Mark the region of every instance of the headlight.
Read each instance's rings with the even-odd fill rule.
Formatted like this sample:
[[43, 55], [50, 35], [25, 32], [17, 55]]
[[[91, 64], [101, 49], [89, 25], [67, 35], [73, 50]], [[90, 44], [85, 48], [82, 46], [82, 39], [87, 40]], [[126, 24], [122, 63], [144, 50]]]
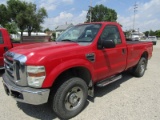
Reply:
[[27, 66], [27, 76], [28, 84], [29, 86], [37, 88], [41, 88], [41, 87], [46, 76], [45, 67], [43, 66]]

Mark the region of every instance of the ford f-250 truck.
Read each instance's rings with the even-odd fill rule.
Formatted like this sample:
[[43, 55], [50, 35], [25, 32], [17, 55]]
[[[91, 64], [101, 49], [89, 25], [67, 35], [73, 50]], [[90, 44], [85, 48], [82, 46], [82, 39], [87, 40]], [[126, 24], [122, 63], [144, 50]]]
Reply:
[[153, 44], [149, 42], [131, 41], [127, 42], [124, 35], [122, 30], [119, 24], [112, 22], [97, 22], [95, 23], [89, 23], [77, 25], [68, 29], [64, 32], [57, 38], [56, 42], [50, 43], [39, 44], [35, 44], [14, 48], [10, 50], [4, 55], [5, 67], [5, 73], [3, 76], [3, 82], [6, 93], [11, 96], [18, 101], [25, 103], [36, 105], [44, 104], [48, 102], [53, 110], [60, 118], [64, 119], [68, 119], [73, 117], [82, 111], [85, 105], [88, 95], [94, 97], [94, 86], [102, 87], [107, 85], [117, 80], [121, 79], [122, 75], [121, 74], [123, 71], [130, 70], [134, 76], [138, 77], [142, 77], [144, 75], [148, 61], [152, 57]]
[[4, 61], [3, 54], [10, 49], [14, 47], [27, 45], [30, 44], [37, 43], [35, 41], [27, 43], [12, 43], [11, 38], [10, 40], [10, 36], [5, 28], [0, 28], [0, 70], [3, 69], [4, 69]]

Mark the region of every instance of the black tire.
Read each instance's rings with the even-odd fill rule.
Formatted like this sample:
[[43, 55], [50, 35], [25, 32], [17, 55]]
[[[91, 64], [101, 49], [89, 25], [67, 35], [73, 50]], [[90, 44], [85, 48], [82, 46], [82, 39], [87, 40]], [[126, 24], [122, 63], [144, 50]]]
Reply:
[[88, 94], [88, 90], [86, 82], [80, 78], [75, 77], [71, 77], [73, 78], [70, 78], [60, 85], [60, 86], [57, 90], [55, 94], [51, 94], [51, 102], [53, 111], [57, 114], [57, 116], [61, 118], [62, 119], [69, 119], [75, 116], [82, 111], [82, 110], [85, 106], [85, 105], [87, 98]]
[[138, 77], [142, 77], [144, 75], [147, 65], [147, 59], [143, 57], [139, 60], [139, 61], [137, 65], [133, 68], [132, 73], [134, 76]]

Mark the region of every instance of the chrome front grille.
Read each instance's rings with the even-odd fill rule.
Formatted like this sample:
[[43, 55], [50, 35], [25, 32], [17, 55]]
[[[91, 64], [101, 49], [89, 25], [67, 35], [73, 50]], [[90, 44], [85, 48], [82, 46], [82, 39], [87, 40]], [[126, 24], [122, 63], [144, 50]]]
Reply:
[[14, 81], [14, 75], [13, 72], [14, 74], [13, 68], [14, 70], [13, 60], [9, 60], [6, 56], [4, 59], [5, 67], [6, 72], [8, 76], [12, 78]]
[[19, 54], [18, 54], [11, 52], [9, 52], [9, 51], [5, 53], [4, 58], [5, 73], [8, 78], [16, 84], [22, 86], [27, 86], [26, 73], [26, 68], [25, 63], [27, 59], [26, 56]]
[[21, 70], [19, 66], [20, 66], [20, 65], [19, 61], [14, 60], [13, 65], [14, 63], [14, 72], [13, 73], [17, 81], [20, 80], [20, 72], [19, 71]]

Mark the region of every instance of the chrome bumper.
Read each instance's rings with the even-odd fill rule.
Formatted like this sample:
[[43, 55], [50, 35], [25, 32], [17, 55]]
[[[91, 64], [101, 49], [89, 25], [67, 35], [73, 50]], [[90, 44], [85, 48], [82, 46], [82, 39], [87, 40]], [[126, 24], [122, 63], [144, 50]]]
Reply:
[[157, 41], [152, 41], [153, 45], [156, 45]]
[[43, 104], [48, 102], [49, 95], [50, 91], [50, 89], [36, 89], [28, 87], [22, 87], [18, 86], [8, 79], [6, 75], [5, 74], [1, 77], [3, 77], [3, 83], [6, 94], [13, 97], [16, 100], [20, 102], [26, 103], [34, 105], [38, 105]]
[[0, 66], [0, 70], [3, 70], [4, 68], [4, 66]]

